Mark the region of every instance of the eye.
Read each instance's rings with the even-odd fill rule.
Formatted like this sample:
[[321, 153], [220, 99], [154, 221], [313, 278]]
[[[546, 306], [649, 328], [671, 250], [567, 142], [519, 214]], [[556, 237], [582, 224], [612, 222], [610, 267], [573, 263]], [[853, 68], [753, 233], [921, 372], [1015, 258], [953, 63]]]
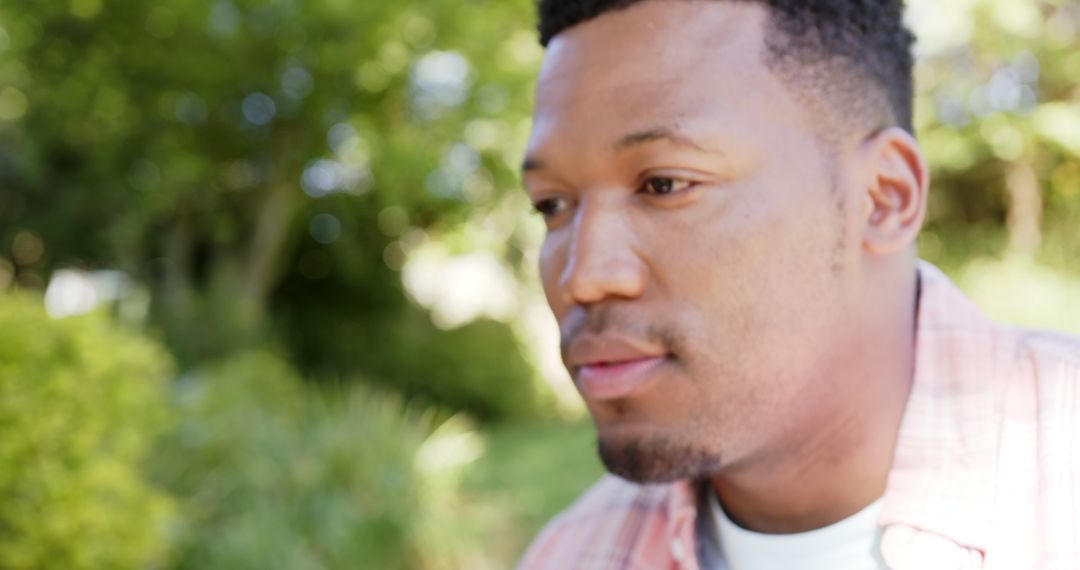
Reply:
[[642, 190], [647, 193], [655, 195], [668, 195], [680, 192], [689, 189], [695, 183], [685, 180], [668, 177], [651, 177], [645, 181]]
[[568, 204], [565, 198], [544, 198], [533, 203], [534, 210], [540, 214], [546, 219], [551, 219], [564, 211]]

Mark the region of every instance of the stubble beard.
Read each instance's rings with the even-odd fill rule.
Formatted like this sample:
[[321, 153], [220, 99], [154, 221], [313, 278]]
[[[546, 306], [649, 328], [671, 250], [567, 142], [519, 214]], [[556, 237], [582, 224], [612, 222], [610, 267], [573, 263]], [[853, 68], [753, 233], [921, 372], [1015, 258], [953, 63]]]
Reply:
[[721, 470], [722, 462], [720, 454], [715, 451], [660, 435], [652, 435], [647, 437], [631, 439], [607, 438], [601, 436], [598, 440], [598, 452], [601, 460], [609, 472], [629, 481], [637, 483], [664, 483], [687, 479], [699, 479], [709, 477]]

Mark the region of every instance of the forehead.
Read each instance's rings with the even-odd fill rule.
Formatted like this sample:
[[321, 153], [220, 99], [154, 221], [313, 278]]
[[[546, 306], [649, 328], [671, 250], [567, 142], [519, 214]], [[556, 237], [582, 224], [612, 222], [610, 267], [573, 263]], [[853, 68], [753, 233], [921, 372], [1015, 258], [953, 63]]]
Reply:
[[609, 12], [564, 31], [549, 44], [538, 81], [534, 127], [530, 148], [537, 149], [552, 139], [580, 143], [611, 141], [622, 133], [661, 126], [693, 131], [697, 122], [766, 126], [761, 121], [790, 122], [798, 120], [792, 101], [780, 80], [765, 66], [763, 54], [767, 20], [765, 8], [755, 3], [699, 0], [645, 0], [626, 9]]

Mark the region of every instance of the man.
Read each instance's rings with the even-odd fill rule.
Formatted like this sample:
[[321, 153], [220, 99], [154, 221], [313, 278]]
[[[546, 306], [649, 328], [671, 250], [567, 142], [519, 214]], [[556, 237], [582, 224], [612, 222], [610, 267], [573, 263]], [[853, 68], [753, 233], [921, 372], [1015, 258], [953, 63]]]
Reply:
[[915, 244], [927, 208], [927, 165], [912, 132], [911, 42], [898, 0], [541, 0], [539, 30], [547, 51], [538, 82], [534, 126], [524, 166], [525, 187], [549, 228], [541, 253], [542, 283], [563, 335], [563, 358], [597, 426], [600, 458], [612, 473], [548, 526], [523, 558], [524, 569], [619, 568], [785, 568], [1010, 569], [1080, 568], [1080, 343], [1051, 334], [1010, 330], [988, 323], [937, 269], [918, 261]]

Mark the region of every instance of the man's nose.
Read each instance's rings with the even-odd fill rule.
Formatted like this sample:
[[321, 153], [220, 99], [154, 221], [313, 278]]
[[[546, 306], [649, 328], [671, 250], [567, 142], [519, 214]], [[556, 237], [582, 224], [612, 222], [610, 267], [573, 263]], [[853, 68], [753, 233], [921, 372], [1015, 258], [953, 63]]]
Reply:
[[566, 265], [560, 279], [560, 287], [567, 301], [573, 304], [588, 305], [615, 298], [633, 299], [642, 295], [647, 284], [647, 268], [640, 255], [638, 239], [627, 212], [610, 208], [600, 203], [583, 203], [576, 213]]

